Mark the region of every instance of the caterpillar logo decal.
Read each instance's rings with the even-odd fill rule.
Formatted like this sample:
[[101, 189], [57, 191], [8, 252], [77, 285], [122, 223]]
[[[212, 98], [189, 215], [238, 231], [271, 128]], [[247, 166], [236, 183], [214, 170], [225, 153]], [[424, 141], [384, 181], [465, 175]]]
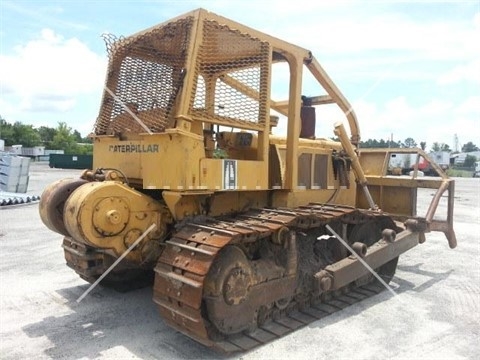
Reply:
[[159, 145], [157, 144], [147, 144], [149, 145], [141, 144], [130, 144], [126, 145], [109, 145], [109, 151], [111, 152], [126, 153], [158, 153], [159, 151]]

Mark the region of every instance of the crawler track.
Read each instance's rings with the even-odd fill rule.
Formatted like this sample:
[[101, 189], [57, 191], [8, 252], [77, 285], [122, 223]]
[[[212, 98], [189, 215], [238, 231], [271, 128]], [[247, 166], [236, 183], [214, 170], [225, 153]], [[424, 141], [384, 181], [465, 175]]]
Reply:
[[[309, 282], [320, 268], [305, 269], [305, 263], [294, 263], [295, 271], [293, 275], [287, 270], [279, 277], [248, 285], [252, 300], [247, 300], [230, 314], [222, 313], [224, 307], [216, 308], [220, 318], [229, 318], [232, 326], [246, 314], [242, 311], [255, 307], [252, 326], [237, 332], [233, 331], [225, 333], [217, 330], [219, 326], [230, 329], [222, 320], [213, 324], [207, 313], [208, 304], [223, 300], [222, 296], [212, 299], [209, 272], [217, 272], [219, 267], [215, 268], [215, 263], [225, 252], [219, 253], [229, 246], [246, 249], [262, 241], [274, 242], [283, 227], [302, 236], [317, 235], [322, 232], [326, 224], [349, 226], [351, 236], [357, 236], [351, 231], [356, 225], [378, 221], [389, 224], [390, 218], [378, 213], [364, 212], [351, 207], [311, 204], [290, 210], [275, 210], [267, 209], [253, 210], [224, 221], [214, 220], [187, 224], [168, 241], [155, 269], [154, 299], [164, 320], [171, 326], [201, 343], [223, 352], [245, 351], [279, 338], [298, 328], [324, 317], [381, 291], [383, 287], [379, 285], [368, 275], [334, 292], [316, 291]], [[382, 267], [388, 280], [392, 278], [398, 258]], [[246, 283], [241, 270], [229, 273], [234, 275], [233, 286]], [[303, 255], [294, 253], [295, 258], [307, 262]], [[235, 291], [231, 291], [238, 297], [224, 295], [234, 300], [241, 296]], [[262, 304], [257, 302], [260, 297], [266, 298]], [[299, 275], [303, 266], [303, 278]], [[331, 259], [328, 264], [335, 262]], [[308, 285], [301, 285], [302, 281]]]
[[[103, 251], [84, 244], [75, 240], [70, 237], [65, 237], [62, 244], [67, 265], [74, 270], [81, 278], [90, 283], [94, 283], [109, 267], [116, 259], [110, 256]], [[101, 285], [114, 289], [120, 292], [126, 292], [153, 284], [153, 271], [150, 270], [126, 268], [119, 265], [101, 281]]]

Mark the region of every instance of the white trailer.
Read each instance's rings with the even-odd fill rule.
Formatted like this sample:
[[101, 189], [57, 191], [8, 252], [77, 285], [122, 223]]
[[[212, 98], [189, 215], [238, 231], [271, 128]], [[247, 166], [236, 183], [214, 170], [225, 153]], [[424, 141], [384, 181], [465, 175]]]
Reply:
[[435, 152], [432, 152], [429, 154], [432, 159], [433, 160], [444, 170], [448, 169], [450, 165], [450, 153], [445, 151], [439, 151]]

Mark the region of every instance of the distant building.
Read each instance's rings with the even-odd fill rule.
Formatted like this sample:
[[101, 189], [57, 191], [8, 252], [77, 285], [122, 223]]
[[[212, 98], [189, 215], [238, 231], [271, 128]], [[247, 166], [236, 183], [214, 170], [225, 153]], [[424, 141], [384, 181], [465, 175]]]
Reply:
[[21, 156], [28, 157], [37, 161], [49, 161], [49, 154], [64, 154], [64, 150], [51, 150], [47, 149], [43, 146], [39, 146], [28, 148], [21, 145], [12, 145], [11, 147], [7, 147], [3, 150], [12, 155], [16, 155]]
[[455, 154], [450, 157], [454, 159], [454, 164], [457, 165], [463, 165], [467, 156], [467, 155], [474, 156], [478, 161], [480, 158], [480, 151], [474, 151], [472, 152]]

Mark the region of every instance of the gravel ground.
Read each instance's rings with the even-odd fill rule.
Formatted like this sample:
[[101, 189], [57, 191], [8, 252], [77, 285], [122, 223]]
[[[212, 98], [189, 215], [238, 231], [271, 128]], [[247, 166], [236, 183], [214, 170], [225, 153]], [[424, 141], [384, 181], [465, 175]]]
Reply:
[[[227, 359], [348, 359], [476, 359], [480, 350], [480, 246], [480, 179], [458, 179], [456, 183], [455, 210], [455, 227], [459, 247], [451, 251], [443, 234], [433, 233], [427, 235], [427, 242], [402, 255], [392, 286], [399, 296], [394, 296], [386, 291], [303, 328], [283, 338], [249, 352], [229, 357], [222, 356], [200, 345], [165, 325], [160, 318], [152, 301], [152, 288], [147, 288], [123, 294], [97, 286], [79, 305], [75, 301], [89, 286], [65, 265], [61, 245], [62, 236], [49, 231], [42, 223], [38, 215], [38, 203], [0, 208], [0, 242], [2, 247], [0, 267], [0, 359], [74, 358], [79, 359], [103, 358], [122, 359]], [[40, 195], [44, 187], [56, 179], [79, 176], [80, 170], [49, 169], [45, 164], [34, 163], [31, 167], [29, 194]], [[419, 213], [424, 213], [429, 199], [433, 194], [433, 190], [420, 190], [419, 195]]]

